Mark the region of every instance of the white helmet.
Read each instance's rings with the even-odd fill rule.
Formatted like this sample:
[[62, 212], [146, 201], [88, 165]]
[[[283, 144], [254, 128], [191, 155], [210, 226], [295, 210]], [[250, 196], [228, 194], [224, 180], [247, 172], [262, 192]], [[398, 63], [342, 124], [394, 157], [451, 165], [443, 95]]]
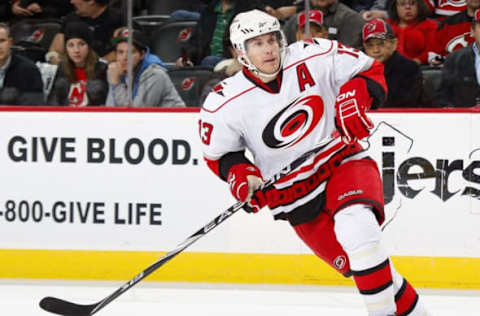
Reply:
[[[241, 13], [235, 16], [230, 26], [230, 40], [234, 48], [238, 54], [237, 58], [239, 62], [252, 72], [268, 77], [272, 77], [276, 76], [282, 67], [283, 61], [285, 56], [287, 44], [286, 39], [281, 29], [280, 23], [278, 19], [262, 11], [256, 9]], [[261, 72], [252, 64], [247, 55], [245, 42], [249, 39], [272, 32], [278, 32], [280, 43], [280, 68], [273, 74], [266, 74]]]

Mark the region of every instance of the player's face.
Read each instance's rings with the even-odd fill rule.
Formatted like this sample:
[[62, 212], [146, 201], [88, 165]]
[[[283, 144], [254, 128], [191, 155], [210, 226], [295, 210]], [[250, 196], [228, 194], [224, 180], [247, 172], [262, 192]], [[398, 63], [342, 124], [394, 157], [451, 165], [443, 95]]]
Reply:
[[372, 38], [367, 40], [364, 44], [365, 51], [367, 55], [373, 58], [379, 62], [383, 63], [393, 54], [396, 49], [396, 39], [388, 39]]
[[247, 53], [248, 57], [253, 65], [261, 72], [267, 74], [272, 74], [278, 71], [280, 64], [280, 45], [279, 41], [274, 33], [270, 33], [258, 36], [247, 41], [246, 45], [247, 49]]
[[85, 67], [85, 63], [88, 55], [89, 50], [89, 46], [88, 45], [83, 39], [77, 38], [70, 38], [66, 43], [66, 51], [68, 56], [72, 61], [76, 67]]
[[400, 21], [404, 23], [410, 23], [416, 20], [418, 15], [418, 9], [417, 0], [397, 0], [396, 5], [396, 7]]

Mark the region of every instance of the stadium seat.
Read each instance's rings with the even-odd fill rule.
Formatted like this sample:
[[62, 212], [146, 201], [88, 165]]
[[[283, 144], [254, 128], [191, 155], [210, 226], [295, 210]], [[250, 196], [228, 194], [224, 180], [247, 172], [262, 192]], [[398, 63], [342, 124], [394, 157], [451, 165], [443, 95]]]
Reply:
[[189, 10], [192, 2], [192, 0], [148, 0], [146, 4], [147, 14], [151, 15], [155, 15], [160, 14], [167, 15], [171, 14], [174, 10], [184, 9]]
[[61, 29], [61, 24], [60, 20], [36, 20], [33, 19], [29, 20], [25, 20], [21, 22], [14, 24], [11, 28], [11, 35], [13, 39], [14, 44], [22, 46], [21, 43], [28, 43], [48, 50], [52, 41], [54, 37]]
[[439, 90], [441, 85], [441, 67], [426, 66], [422, 66], [421, 70], [423, 77], [423, 84], [422, 105], [429, 107], [435, 107], [434, 100], [436, 94]]
[[205, 83], [210, 79], [213, 73], [212, 68], [204, 67], [180, 67], [176, 68], [168, 69], [168, 73], [173, 83], [179, 94], [184, 101], [187, 107], [196, 107], [200, 106], [199, 101], [200, 96]]
[[154, 29], [150, 34], [151, 46], [151, 51], [162, 59], [167, 66], [173, 66], [178, 57], [182, 55], [182, 47], [183, 49], [190, 38], [194, 30], [197, 23], [196, 21], [172, 21], [163, 24]]
[[166, 22], [169, 21], [170, 17], [169, 15], [141, 15], [143, 16], [139, 16], [133, 17], [133, 21], [150, 37], [153, 30], [154, 30]]
[[24, 43], [20, 42], [19, 45], [12, 45], [11, 48], [12, 53], [23, 56], [29, 59], [34, 62], [44, 62], [45, 60], [45, 56], [48, 51], [48, 50], [42, 47], [37, 46], [33, 45], [29, 45], [28, 43]]

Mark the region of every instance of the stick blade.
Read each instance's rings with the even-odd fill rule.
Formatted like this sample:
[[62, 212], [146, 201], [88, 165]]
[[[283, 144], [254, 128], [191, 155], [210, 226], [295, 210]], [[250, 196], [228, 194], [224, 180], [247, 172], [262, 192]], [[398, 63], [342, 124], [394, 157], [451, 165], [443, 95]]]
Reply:
[[68, 316], [87, 316], [92, 315], [91, 313], [97, 304], [87, 305], [83, 305], [77, 304], [53, 297], [45, 297], [39, 303], [40, 307], [46, 311], [56, 314]]

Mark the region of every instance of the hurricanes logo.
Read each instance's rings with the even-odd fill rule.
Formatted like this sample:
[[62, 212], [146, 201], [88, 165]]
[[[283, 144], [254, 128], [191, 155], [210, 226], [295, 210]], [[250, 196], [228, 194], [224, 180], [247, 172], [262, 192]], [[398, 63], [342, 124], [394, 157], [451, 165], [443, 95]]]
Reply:
[[322, 117], [324, 112], [324, 104], [322, 98], [316, 94], [310, 96], [302, 97], [295, 100], [282, 110], [270, 120], [262, 134], [262, 138], [265, 144], [271, 148], [281, 148], [293, 146], [309, 135], [316, 126]]
[[222, 96], [222, 97], [224, 96], [223, 89], [223, 84], [221, 83], [219, 83], [213, 87], [212, 90], [214, 92]]
[[335, 267], [340, 270], [345, 267], [345, 265], [347, 261], [346, 257], [342, 255], [340, 255], [335, 258], [334, 263]]

